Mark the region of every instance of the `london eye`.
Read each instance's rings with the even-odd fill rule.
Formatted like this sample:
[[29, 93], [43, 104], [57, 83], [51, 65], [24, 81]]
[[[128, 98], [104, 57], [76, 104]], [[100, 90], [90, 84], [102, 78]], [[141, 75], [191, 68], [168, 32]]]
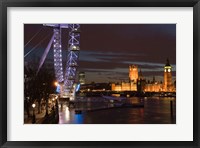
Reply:
[[[53, 58], [55, 77], [57, 82], [60, 89], [59, 90], [60, 97], [65, 98], [69, 98], [70, 101], [75, 101], [76, 84], [75, 84], [77, 68], [78, 68], [78, 63], [80, 47], [80, 25], [78, 24], [43, 24], [44, 27], [51, 27], [52, 29], [53, 34], [40, 60], [37, 70], [36, 74], [39, 72], [52, 46], [53, 46]], [[62, 46], [62, 42], [67, 39], [62, 39], [62, 35], [61, 34], [63, 29], [68, 29], [69, 34], [68, 37], [67, 57], [67, 61], [65, 69], [63, 66], [63, 62], [62, 51], [63, 53]], [[34, 49], [33, 47], [28, 53], [24, 55], [24, 58], [28, 56]], [[27, 44], [40, 32], [39, 30], [27, 43]]]

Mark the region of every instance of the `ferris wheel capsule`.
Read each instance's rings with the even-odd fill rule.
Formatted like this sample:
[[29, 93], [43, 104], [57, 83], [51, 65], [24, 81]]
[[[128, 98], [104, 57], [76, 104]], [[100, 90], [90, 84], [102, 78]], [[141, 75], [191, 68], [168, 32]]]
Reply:
[[75, 63], [70, 63], [69, 66], [72, 67], [77, 67], [78, 65], [78, 64], [74, 62]]
[[80, 50], [79, 46], [73, 45], [71, 45], [69, 49], [71, 51], [79, 51]]
[[72, 33], [81, 33], [80, 29], [78, 28], [73, 28], [72, 31]]

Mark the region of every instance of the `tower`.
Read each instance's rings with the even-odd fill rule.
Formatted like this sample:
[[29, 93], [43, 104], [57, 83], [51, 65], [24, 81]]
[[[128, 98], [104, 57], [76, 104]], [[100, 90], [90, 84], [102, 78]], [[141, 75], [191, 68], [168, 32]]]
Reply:
[[136, 83], [138, 78], [138, 67], [135, 65], [130, 65], [129, 68], [129, 77], [130, 81]]
[[168, 58], [164, 67], [164, 80], [163, 87], [163, 91], [168, 92], [172, 91], [172, 68], [170, 64], [169, 65], [169, 61]]
[[143, 79], [143, 77], [141, 69], [140, 69], [138, 77], [138, 79]]
[[142, 93], [144, 91], [145, 87], [145, 82], [146, 82], [144, 78], [143, 77], [141, 69], [140, 70], [139, 75], [137, 81], [137, 92]]
[[81, 85], [85, 84], [85, 72], [79, 72], [79, 82]]

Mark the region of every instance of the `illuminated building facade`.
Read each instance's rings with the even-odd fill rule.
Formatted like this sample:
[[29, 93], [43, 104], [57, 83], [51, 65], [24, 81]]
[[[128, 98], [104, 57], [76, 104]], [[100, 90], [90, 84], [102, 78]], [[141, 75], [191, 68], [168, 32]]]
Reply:
[[138, 66], [134, 65], [130, 65], [129, 68], [129, 78], [130, 82], [132, 82], [136, 83], [138, 78]]
[[119, 84], [112, 83], [111, 86], [111, 90], [114, 91], [122, 91], [122, 86], [123, 85]]
[[117, 84], [113, 83], [111, 89], [112, 87], [112, 91], [137, 91], [137, 85], [139, 76], [138, 73], [138, 66], [136, 65], [130, 65], [129, 68], [129, 82], [121, 82], [121, 84]]
[[147, 82], [145, 78], [143, 76], [141, 70], [138, 74], [138, 66], [134, 65], [130, 65], [129, 68], [129, 82], [121, 82], [121, 84], [118, 84], [112, 83], [111, 88], [112, 91], [130, 91], [147, 92], [175, 92], [176, 90], [175, 83], [172, 82], [172, 68], [170, 64], [168, 58], [167, 61], [164, 67], [164, 76], [163, 83], [155, 80], [155, 77], [153, 77], [153, 81], [149, 82]]
[[160, 82], [154, 81], [156, 82], [147, 83], [146, 82], [144, 91], [147, 92], [162, 92], [163, 90], [163, 84]]

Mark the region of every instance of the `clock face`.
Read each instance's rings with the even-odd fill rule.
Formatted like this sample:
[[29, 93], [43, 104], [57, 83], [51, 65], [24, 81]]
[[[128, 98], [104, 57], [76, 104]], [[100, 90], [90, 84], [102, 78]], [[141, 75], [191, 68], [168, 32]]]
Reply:
[[172, 71], [170, 70], [172, 69], [168, 69], [168, 72]]
[[164, 71], [166, 72], [168, 70], [165, 69]]

